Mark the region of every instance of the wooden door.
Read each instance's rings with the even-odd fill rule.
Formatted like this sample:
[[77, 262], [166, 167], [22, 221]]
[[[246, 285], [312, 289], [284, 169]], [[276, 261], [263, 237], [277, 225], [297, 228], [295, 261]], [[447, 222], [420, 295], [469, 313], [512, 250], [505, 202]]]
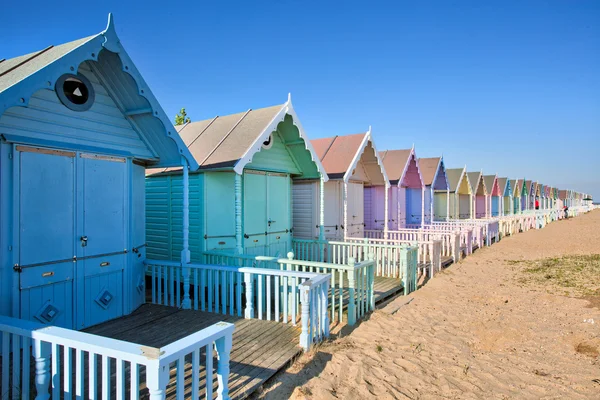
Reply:
[[18, 266], [15, 273], [19, 273], [19, 288], [20, 314], [21, 318], [72, 329], [74, 325], [74, 283], [76, 278], [73, 260], [75, 253], [75, 241], [76, 229], [75, 152], [60, 151], [16, 146], [15, 167], [16, 180], [18, 184], [18, 238]]
[[273, 173], [267, 174], [267, 191], [266, 195], [267, 209], [267, 242], [268, 250], [266, 255], [281, 257], [285, 257], [290, 248], [291, 240], [291, 217], [291, 201], [290, 197], [291, 187], [291, 181], [289, 175]]
[[128, 247], [126, 216], [126, 195], [128, 191], [126, 175], [127, 167], [126, 159], [89, 154], [80, 154], [79, 161], [83, 187], [81, 191], [83, 210], [80, 241], [78, 248], [78, 257], [82, 260], [77, 262], [78, 276], [83, 277], [83, 282], [78, 282], [78, 299], [82, 299], [83, 313], [78, 309], [77, 321], [79, 329], [100, 323], [123, 315], [124, 299], [123, 281], [127, 260], [125, 251]]
[[267, 177], [266, 173], [257, 171], [244, 171], [244, 203], [243, 207], [244, 223], [243, 227], [244, 235], [244, 249], [246, 254], [259, 255], [265, 255], [267, 242], [267, 203], [266, 199], [267, 187]]
[[364, 189], [362, 183], [350, 182], [348, 183], [347, 214], [347, 222], [348, 226], [346, 228], [348, 237], [363, 237], [364, 231]]

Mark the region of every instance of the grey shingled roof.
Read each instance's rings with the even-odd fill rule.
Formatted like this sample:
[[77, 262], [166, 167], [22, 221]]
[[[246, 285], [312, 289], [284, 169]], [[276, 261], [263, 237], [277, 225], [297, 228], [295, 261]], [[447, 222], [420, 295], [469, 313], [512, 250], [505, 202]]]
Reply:
[[269, 107], [223, 116], [217, 116], [213, 118], [201, 121], [189, 123], [184, 125], [176, 126], [180, 136], [202, 169], [212, 168], [233, 167], [246, 153], [251, 146], [285, 105], [277, 105]]
[[0, 64], [0, 93], [17, 83], [41, 69], [47, 65], [55, 61], [79, 46], [94, 38], [99, 35], [94, 35], [56, 46], [51, 46], [39, 51], [9, 59], [3, 60]]
[[[486, 186], [488, 193], [488, 194], [492, 192], [493, 188], [494, 179], [496, 178], [496, 175], [484, 175], [483, 177], [485, 186]], [[499, 189], [502, 190], [503, 188]]]
[[446, 169], [446, 173], [450, 189], [451, 192], [455, 192], [459, 184], [461, 176], [462, 176], [464, 169], [465, 168], [459, 168], [457, 169]]

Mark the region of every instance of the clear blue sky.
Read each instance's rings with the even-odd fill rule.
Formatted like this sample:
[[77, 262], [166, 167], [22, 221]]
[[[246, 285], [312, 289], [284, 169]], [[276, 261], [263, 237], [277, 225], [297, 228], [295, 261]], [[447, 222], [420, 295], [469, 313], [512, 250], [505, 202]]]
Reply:
[[149, 2], [69, 2], [29, 1], [3, 6], [0, 15], [0, 57], [8, 58], [99, 32], [105, 27], [108, 12], [114, 12], [118, 35], [169, 115], [185, 106], [193, 121], [285, 102], [288, 92], [310, 138], [365, 131], [372, 124], [378, 149], [409, 148], [414, 142], [418, 157], [444, 155], [448, 168], [466, 165], [472, 170], [537, 180], [552, 185], [590, 192], [600, 200], [600, 1], [443, 1], [328, 3], [291, 1], [231, 2], [163, 2], [153, 7]]

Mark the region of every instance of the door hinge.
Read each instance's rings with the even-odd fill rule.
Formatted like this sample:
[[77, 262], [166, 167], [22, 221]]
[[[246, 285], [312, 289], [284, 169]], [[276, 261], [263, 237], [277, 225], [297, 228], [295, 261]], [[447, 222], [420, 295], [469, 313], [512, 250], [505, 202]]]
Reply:
[[8, 156], [9, 159], [12, 159], [13, 158], [13, 154], [11, 153], [9, 153]]
[[15, 271], [21, 273], [22, 271], [22, 267], [18, 264], [14, 264], [13, 269]]

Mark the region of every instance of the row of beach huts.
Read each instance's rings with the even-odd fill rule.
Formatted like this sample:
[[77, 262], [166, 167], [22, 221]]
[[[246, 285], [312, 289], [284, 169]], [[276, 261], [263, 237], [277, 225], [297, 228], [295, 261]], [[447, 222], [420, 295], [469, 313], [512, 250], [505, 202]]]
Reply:
[[88, 398], [92, 399], [245, 398], [302, 352], [324, 341], [333, 329], [355, 324], [385, 300], [411, 293], [445, 267], [507, 237], [569, 217], [574, 217], [594, 209], [589, 195], [524, 179], [512, 179], [465, 168], [446, 168], [444, 157], [418, 158], [415, 147], [378, 151], [370, 128], [362, 133], [309, 140], [289, 97], [284, 104], [173, 126], [120, 42], [111, 15], [106, 30], [92, 36], [11, 59], [0, 59], [0, 348], [0, 398]]

